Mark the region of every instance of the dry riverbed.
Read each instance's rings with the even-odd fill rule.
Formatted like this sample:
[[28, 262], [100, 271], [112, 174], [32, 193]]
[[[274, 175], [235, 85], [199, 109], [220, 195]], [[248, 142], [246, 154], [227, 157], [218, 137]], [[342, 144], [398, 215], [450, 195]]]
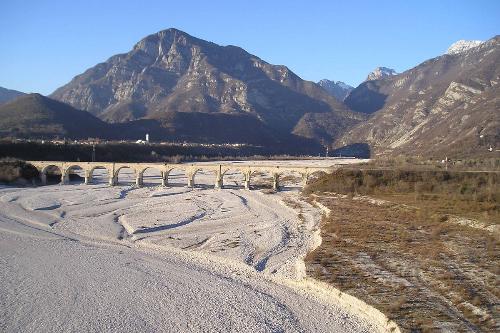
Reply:
[[235, 187], [222, 190], [211, 189], [212, 179], [200, 177], [198, 188], [190, 189], [182, 186], [182, 175], [178, 175], [177, 184], [165, 189], [156, 185], [160, 177], [146, 175], [146, 188], [136, 188], [127, 184], [133, 182], [133, 177], [122, 177], [120, 186], [108, 187], [103, 176], [101, 184], [89, 185], [78, 184], [25, 188], [4, 187], [0, 189], [0, 278], [3, 282], [0, 289], [0, 330], [7, 332], [22, 331], [35, 332], [124, 330], [131, 331], [153, 331], [314, 332], [374, 332], [387, 330], [386, 321], [369, 308], [346, 297], [339, 299], [338, 291], [305, 278], [304, 256], [319, 243], [320, 210], [301, 200], [294, 186], [279, 194], [269, 194], [262, 190], [247, 191], [238, 187], [239, 180], [228, 175], [227, 182]]

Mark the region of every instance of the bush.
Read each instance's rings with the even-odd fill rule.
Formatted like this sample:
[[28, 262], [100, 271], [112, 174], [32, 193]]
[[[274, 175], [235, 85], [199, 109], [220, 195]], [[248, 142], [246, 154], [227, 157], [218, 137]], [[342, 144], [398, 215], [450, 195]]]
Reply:
[[436, 198], [436, 195], [443, 195], [464, 201], [500, 203], [500, 172], [472, 172], [425, 170], [404, 170], [398, 169], [394, 170], [366, 169], [338, 169], [334, 173], [323, 176], [309, 184], [305, 191], [306, 193], [321, 192], [333, 192], [350, 195], [360, 194], [365, 195], [376, 193], [385, 194], [415, 194], [420, 198]]
[[39, 177], [39, 172], [35, 167], [20, 160], [8, 158], [0, 159], [0, 182], [10, 183], [17, 182], [25, 182], [26, 180], [31, 181]]

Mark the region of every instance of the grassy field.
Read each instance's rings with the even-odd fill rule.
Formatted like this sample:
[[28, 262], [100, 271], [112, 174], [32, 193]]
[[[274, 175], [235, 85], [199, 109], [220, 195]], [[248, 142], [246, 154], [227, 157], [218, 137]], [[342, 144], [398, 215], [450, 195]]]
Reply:
[[398, 323], [403, 330], [413, 332], [429, 332], [445, 330], [456, 332], [490, 332], [499, 330], [500, 279], [499, 224], [500, 197], [499, 174], [494, 172], [466, 172], [430, 170], [351, 170], [338, 170], [334, 175], [327, 175], [310, 184], [305, 192], [309, 200], [319, 202], [330, 209], [331, 213], [324, 218], [322, 229], [322, 245], [305, 259], [309, 274], [361, 299], [376, 307]]

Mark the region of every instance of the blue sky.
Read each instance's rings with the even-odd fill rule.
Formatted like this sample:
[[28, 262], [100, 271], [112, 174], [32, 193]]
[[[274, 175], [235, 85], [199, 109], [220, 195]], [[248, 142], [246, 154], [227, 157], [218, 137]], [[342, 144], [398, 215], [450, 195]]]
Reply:
[[23, 91], [49, 94], [81, 72], [117, 53], [128, 52], [137, 41], [147, 35], [173, 26], [197, 37], [225, 45], [237, 45], [271, 63], [285, 65], [304, 79], [316, 81], [323, 78], [341, 80], [352, 85], [358, 85], [374, 67], [381, 66], [391, 67], [399, 71], [404, 71], [427, 59], [442, 54], [450, 44], [460, 39], [488, 39], [500, 33], [500, 0], [410, 1], [297, 1], [261, 0], [245, 1], [146, 1], [83, 0], [51, 1], [0, 0], [0, 86]]

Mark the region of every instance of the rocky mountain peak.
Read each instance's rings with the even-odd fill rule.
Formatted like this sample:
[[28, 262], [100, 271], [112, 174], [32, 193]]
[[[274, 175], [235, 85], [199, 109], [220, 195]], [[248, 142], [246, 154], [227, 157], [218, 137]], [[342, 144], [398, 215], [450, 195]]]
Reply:
[[[365, 115], [353, 113], [335, 98], [312, 82], [304, 81], [285, 66], [270, 64], [236, 46], [223, 46], [194, 37], [177, 29], [168, 29], [157, 32], [142, 39], [127, 53], [116, 55], [86, 71], [64, 86], [56, 90], [51, 96], [78, 109], [88, 111], [103, 120], [113, 123], [123, 123], [136, 120], [153, 119], [166, 128], [174, 128], [173, 122], [177, 119], [185, 120], [189, 117], [221, 123], [222, 119], [229, 126], [246, 117], [250, 117], [265, 127], [268, 132], [274, 132], [280, 140], [290, 135], [331, 141], [346, 127], [363, 119]], [[184, 128], [191, 126], [185, 123]]]
[[368, 75], [365, 81], [377, 80], [386, 77], [396, 75], [398, 74], [395, 70], [390, 68], [384, 67], [377, 67]]
[[447, 49], [446, 54], [457, 54], [465, 52], [482, 44], [485, 41], [477, 40], [460, 40], [454, 43]]
[[[151, 57], [163, 57], [172, 54], [181, 53], [181, 52], [191, 48], [195, 45], [204, 46], [204, 41], [195, 38], [186, 33], [171, 27], [170, 29], [160, 31], [154, 34], [152, 34], [144, 38], [134, 45], [133, 51], [139, 52], [141, 51]], [[189, 51], [184, 53], [190, 53]]]
[[343, 101], [347, 96], [347, 95], [355, 88], [341, 81], [334, 81], [326, 79], [321, 79], [317, 84], [327, 91], [330, 95], [334, 96], [337, 100]]

